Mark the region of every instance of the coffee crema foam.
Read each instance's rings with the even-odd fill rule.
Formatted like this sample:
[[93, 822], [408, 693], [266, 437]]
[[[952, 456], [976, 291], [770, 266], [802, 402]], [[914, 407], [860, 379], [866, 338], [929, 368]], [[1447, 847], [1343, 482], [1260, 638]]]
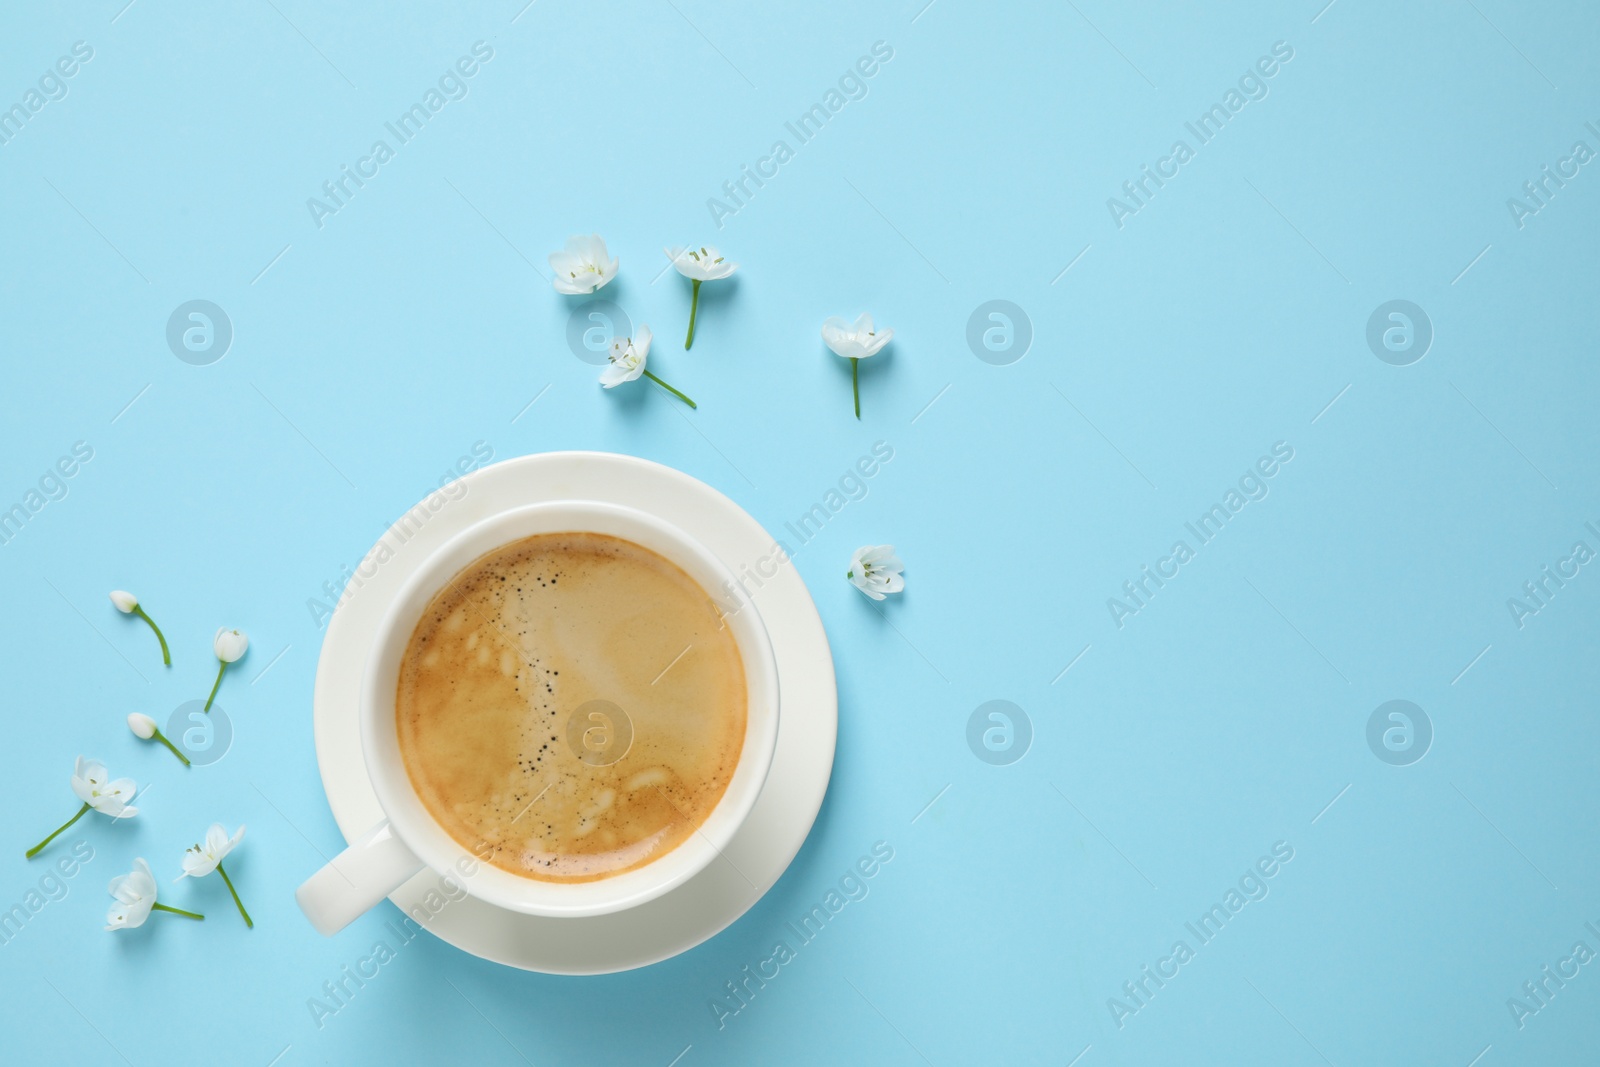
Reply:
[[[740, 651], [709, 595], [677, 565], [649, 549], [619, 538], [587, 532], [531, 536], [490, 552], [459, 572], [429, 604], [407, 645], [395, 697], [399, 746], [412, 785], [432, 817], [461, 845], [503, 870], [543, 881], [582, 882], [606, 878], [646, 864], [674, 848], [704, 823], [728, 787], [743, 745], [747, 718], [747, 688]], [[632, 741], [623, 755], [619, 742], [631, 723]], [[569, 719], [583, 712], [569, 736]], [[593, 707], [610, 714], [592, 719]]]

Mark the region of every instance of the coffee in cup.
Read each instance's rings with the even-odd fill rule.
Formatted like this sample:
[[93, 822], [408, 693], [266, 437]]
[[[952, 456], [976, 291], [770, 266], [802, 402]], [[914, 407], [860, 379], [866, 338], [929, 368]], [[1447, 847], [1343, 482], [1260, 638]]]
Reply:
[[609, 878], [656, 860], [694, 834], [719, 804], [740, 759], [747, 723], [747, 688], [740, 648], [712, 598], [678, 564], [632, 541], [598, 532], [557, 532], [525, 537], [481, 555], [445, 583], [423, 610], [400, 662], [394, 702], [399, 750], [412, 786], [430, 816], [461, 846], [487, 862], [521, 877], [551, 882], [585, 882]]

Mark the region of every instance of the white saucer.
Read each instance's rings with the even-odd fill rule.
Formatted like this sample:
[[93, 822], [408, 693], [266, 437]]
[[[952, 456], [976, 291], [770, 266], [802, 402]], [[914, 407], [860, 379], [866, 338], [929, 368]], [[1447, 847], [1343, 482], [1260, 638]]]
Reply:
[[[837, 696], [830, 648], [814, 603], [793, 565], [778, 565], [776, 576], [750, 588], [770, 634], [778, 665], [782, 722], [770, 776], [752, 814], [720, 858], [691, 880], [660, 898], [628, 911], [588, 918], [547, 918], [510, 912], [468, 897], [450, 902], [440, 895], [440, 876], [425, 870], [389, 897], [403, 912], [429, 916], [425, 929], [466, 952], [510, 966], [553, 974], [600, 974], [645, 966], [686, 951], [722, 931], [750, 908], [781, 876], [809, 834], [830, 780], [837, 730]], [[383, 607], [424, 557], [470, 524], [510, 507], [558, 499], [595, 499], [644, 509], [677, 525], [715, 552], [735, 574], [770, 555], [775, 540], [748, 514], [718, 491], [674, 469], [630, 456], [595, 452], [555, 452], [510, 459], [471, 473], [450, 488], [451, 498], [432, 513], [424, 507], [391, 528], [357, 569], [359, 585], [329, 621], [316, 676], [314, 703], [315, 740], [320, 771], [334, 818], [346, 840], [354, 840], [383, 818], [364, 766], [356, 714], [362, 671]], [[376, 564], [381, 545], [392, 555]]]

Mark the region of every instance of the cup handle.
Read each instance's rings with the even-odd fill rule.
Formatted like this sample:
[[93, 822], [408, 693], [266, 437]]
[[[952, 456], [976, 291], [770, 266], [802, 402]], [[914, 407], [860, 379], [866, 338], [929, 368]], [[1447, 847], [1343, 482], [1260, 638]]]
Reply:
[[305, 881], [296, 891], [297, 902], [316, 930], [325, 936], [332, 936], [370, 909], [426, 866], [395, 834], [387, 819], [351, 844], [330, 862]]

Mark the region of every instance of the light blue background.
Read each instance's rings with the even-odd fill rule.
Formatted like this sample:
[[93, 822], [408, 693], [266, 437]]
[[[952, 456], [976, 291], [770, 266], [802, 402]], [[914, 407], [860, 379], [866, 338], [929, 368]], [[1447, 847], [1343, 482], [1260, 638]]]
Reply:
[[[496, 2], [402, 15], [386, 4], [98, 2], [8, 10], [0, 38], [0, 105], [17, 100], [79, 39], [95, 56], [0, 152], [6, 233], [0, 301], [7, 358], [0, 507], [15, 503], [79, 439], [95, 456], [0, 552], [7, 700], [0, 908], [23, 901], [53, 859], [81, 838], [96, 857], [0, 951], [7, 1062], [241, 1063], [711, 1063], [1536, 1064], [1588, 1061], [1600, 1036], [1600, 965], [1590, 964], [1519, 1030], [1506, 1002], [1600, 923], [1594, 645], [1600, 577], [1585, 570], [1519, 630], [1505, 603], [1600, 521], [1593, 320], [1600, 165], [1590, 164], [1519, 230], [1505, 202], [1600, 123], [1600, 15], [1582, 3], [1473, 2], [1183, 5], [910, 3]], [[625, 451], [676, 466], [727, 492], [776, 533], [821, 498], [877, 439], [895, 456], [796, 558], [834, 642], [841, 726], [833, 785], [811, 838], [783, 880], [734, 927], [691, 953], [636, 973], [582, 980], [518, 973], [421, 937], [319, 1028], [306, 1001], [369, 951], [392, 906], [327, 941], [298, 914], [291, 890], [342, 843], [321, 792], [311, 739], [311, 687], [322, 634], [305, 606], [478, 440], [501, 458], [567, 447]], [[596, 230], [622, 259], [622, 277], [604, 292], [658, 332], [651, 367], [701, 402], [692, 414], [646, 384], [605, 394], [564, 342], [569, 302], [550, 291], [544, 257], [570, 234]], [[164, 716], [211, 683], [210, 634], [222, 623], [247, 629], [253, 646], [221, 691], [238, 734], [226, 759], [188, 772], [122, 725], [129, 710]], [[304, 204], [480, 39], [495, 51], [469, 88], [319, 230]], [[707, 1004], [880, 839], [896, 858], [723, 1030]], [[1105, 605], [1279, 440], [1294, 461], [1121, 630]], [[1105, 205], [1280, 40], [1295, 58], [1121, 230]], [[1295, 858], [1121, 1029], [1107, 1005], [1279, 840]], [[79, 752], [151, 785], [136, 822], [88, 818], [32, 864], [20, 853], [75, 808], [66, 780]], [[204, 925], [160, 915], [134, 933], [103, 934], [106, 880], [148, 856], [170, 902], [208, 911]], [[213, 820], [250, 827], [230, 868], [258, 923], [245, 931], [216, 880], [171, 886], [181, 852]], [[708, 289], [694, 351], [679, 348], [688, 295], [660, 246], [713, 240], [743, 265], [736, 283]], [[848, 369], [818, 342], [820, 320], [864, 310], [897, 337], [862, 373], [862, 421], [850, 417]], [[220, 363], [190, 367], [163, 340], [172, 309], [200, 297], [225, 307], [237, 336]], [[1424, 360], [1395, 368], [1366, 347], [1367, 316], [1395, 297], [1422, 305], [1437, 334]], [[991, 767], [967, 750], [967, 716], [997, 697], [1025, 708], [1036, 736], [1020, 763]], [[1436, 734], [1422, 762], [1390, 767], [1366, 746], [1367, 716], [1397, 697], [1425, 708]], [[1024, 307], [1036, 337], [1013, 366], [981, 363], [964, 341], [972, 309], [996, 297]], [[852, 548], [887, 540], [907, 559], [907, 594], [877, 611], [841, 578]], [[806, 146], [784, 130], [879, 40], [895, 55]], [[783, 138], [796, 155], [718, 231], [705, 202]], [[145, 627], [112, 611], [109, 589], [137, 591], [174, 643], [167, 671]]]

